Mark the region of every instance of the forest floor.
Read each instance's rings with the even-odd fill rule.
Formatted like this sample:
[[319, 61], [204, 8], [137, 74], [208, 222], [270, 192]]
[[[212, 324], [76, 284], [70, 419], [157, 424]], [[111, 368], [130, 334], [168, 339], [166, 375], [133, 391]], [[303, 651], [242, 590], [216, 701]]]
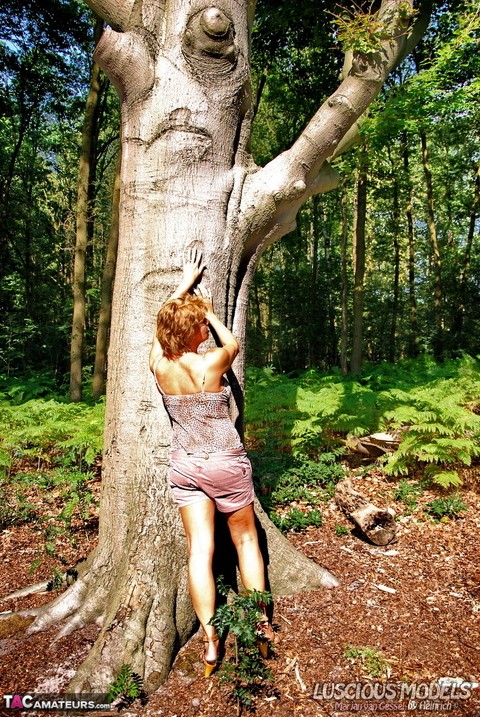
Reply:
[[[287, 535], [294, 545], [308, 557], [329, 569], [340, 581], [340, 587], [275, 598], [276, 646], [269, 662], [274, 679], [254, 700], [257, 717], [321, 717], [384, 714], [446, 713], [468, 717], [480, 716], [480, 688], [457, 690], [441, 699], [428, 698], [428, 687], [444, 677], [476, 683], [480, 682], [480, 484], [478, 468], [467, 473], [459, 495], [466, 507], [456, 518], [433, 521], [423, 508], [442, 493], [428, 489], [406, 504], [393, 499], [397, 483], [387, 479], [378, 469], [352, 468], [353, 485], [378, 506], [393, 506], [399, 518], [397, 541], [383, 548], [367, 543], [358, 535], [332, 501], [323, 511], [323, 526]], [[56, 629], [26, 637], [21, 620], [15, 632], [0, 632], [0, 694], [61, 693], [97, 636], [98, 627], [92, 625], [54, 642]], [[64, 570], [86, 556], [96, 541], [96, 521], [93, 512], [90, 521], [50, 537], [50, 549], [45, 550], [45, 524], [39, 521], [10, 526], [0, 536], [3, 559], [0, 566], [1, 596], [40, 580], [50, 579], [55, 570]], [[229, 686], [220, 684], [218, 672], [208, 680], [203, 677], [201, 636], [197, 634], [179, 651], [168, 681], [142, 705], [137, 701], [120, 711], [126, 717], [234, 717], [238, 707], [229, 701]], [[52, 600], [51, 592], [0, 602], [0, 611], [25, 609]], [[53, 494], [26, 497], [46, 514], [61, 497]], [[371, 699], [372, 691], [376, 684], [390, 685], [389, 699]], [[356, 683], [348, 699], [340, 693], [340, 683]], [[0, 702], [0, 715], [34, 714], [28, 711], [3, 709]], [[407, 687], [405, 699], [399, 699], [397, 683]], [[225, 661], [232, 656], [232, 645], [227, 640]], [[336, 684], [336, 699], [331, 699], [331, 685]], [[106, 712], [88, 712], [92, 715], [113, 714]], [[98, 482], [89, 488], [98, 491]], [[42, 711], [39, 715], [59, 714]], [[363, 690], [356, 698], [354, 690]]]

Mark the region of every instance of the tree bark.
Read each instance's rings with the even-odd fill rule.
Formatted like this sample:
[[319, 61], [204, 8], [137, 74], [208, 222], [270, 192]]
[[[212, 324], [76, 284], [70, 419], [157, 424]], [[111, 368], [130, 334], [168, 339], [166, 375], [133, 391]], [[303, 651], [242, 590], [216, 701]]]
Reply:
[[395, 362], [396, 354], [397, 332], [399, 297], [400, 265], [400, 242], [399, 238], [400, 216], [399, 188], [398, 184], [397, 173], [395, 169], [393, 160], [390, 149], [388, 153], [392, 169], [393, 192], [392, 235], [394, 250], [394, 273], [391, 320], [390, 339], [388, 350], [388, 358], [391, 363]]
[[377, 545], [385, 545], [391, 542], [396, 537], [397, 527], [395, 521], [395, 513], [391, 510], [381, 509], [369, 502], [364, 496], [354, 489], [350, 480], [346, 479], [337, 484], [335, 495], [335, 502], [368, 540]]
[[426, 183], [428, 228], [432, 252], [432, 260], [434, 280], [434, 313], [435, 333], [433, 339], [433, 350], [436, 358], [440, 358], [442, 353], [443, 345], [443, 333], [444, 329], [443, 318], [443, 299], [442, 276], [442, 266], [440, 249], [436, 227], [434, 204], [433, 182], [429, 159], [427, 140], [425, 132], [421, 131], [420, 135], [422, 152], [422, 161]]
[[476, 225], [478, 214], [478, 208], [480, 205], [480, 165], [476, 171], [474, 187], [474, 193], [470, 215], [467, 237], [464, 254], [463, 264], [460, 277], [459, 290], [459, 296], [457, 308], [455, 314], [453, 329], [457, 340], [458, 346], [461, 346], [466, 299], [467, 286], [471, 270], [471, 256]]
[[108, 242], [101, 287], [101, 299], [97, 332], [95, 357], [92, 387], [92, 395], [95, 400], [105, 393], [105, 378], [109, 331], [111, 319], [113, 285], [114, 281], [117, 257], [119, 229], [120, 187], [121, 153], [121, 147], [117, 158], [112, 199], [112, 219], [108, 238]]
[[348, 197], [345, 179], [342, 183], [341, 205], [342, 227], [341, 256], [341, 329], [340, 352], [340, 363], [342, 375], [346, 376], [348, 372], [348, 361], [347, 357], [348, 341], [348, 285], [347, 262], [347, 246], [349, 229], [347, 211], [347, 205]]
[[419, 352], [419, 335], [415, 280], [415, 240], [413, 210], [413, 192], [409, 166], [409, 154], [408, 139], [406, 133], [404, 133], [402, 139], [403, 168], [405, 177], [407, 196], [407, 201], [405, 210], [407, 219], [408, 245], [408, 291], [410, 314], [410, 326], [408, 346], [408, 356], [413, 357], [417, 356]]
[[[98, 131], [97, 116], [100, 94], [100, 67], [95, 61], [92, 66], [89, 91], [87, 98], [83, 125], [79, 165], [79, 172], [77, 196], [75, 250], [73, 276], [73, 311], [70, 354], [70, 399], [75, 402], [82, 401], [82, 384], [83, 348], [85, 324], [86, 290], [85, 284], [86, 256], [91, 220], [91, 211], [90, 200], [96, 136]], [[99, 40], [103, 27], [103, 20], [97, 19], [95, 23], [95, 37]]]
[[363, 341], [363, 322], [364, 294], [365, 259], [366, 248], [365, 243], [366, 216], [367, 206], [367, 173], [365, 149], [362, 147], [357, 176], [354, 222], [353, 244], [354, 287], [353, 302], [353, 331], [351, 365], [351, 373], [356, 374], [361, 372]]
[[[33, 632], [64, 619], [61, 635], [94, 620], [102, 626], [98, 639], [71, 684], [70, 690], [91, 692], [109, 685], [125, 662], [143, 678], [146, 691], [153, 691], [166, 678], [175, 652], [192, 633], [196, 623], [188, 593], [186, 574], [186, 543], [177, 510], [169, 494], [166, 476], [171, 427], [148, 369], [148, 355], [158, 309], [178, 282], [184, 251], [191, 246], [202, 250], [217, 312], [244, 345], [249, 286], [257, 263], [266, 247], [292, 229], [298, 209], [311, 196], [335, 187], [339, 176], [325, 161], [377, 93], [406, 44], [405, 24], [397, 0], [386, 2], [379, 16], [388, 35], [381, 52], [369, 58], [355, 57], [351, 71], [331, 98], [325, 102], [294, 145], [262, 169], [255, 165], [249, 151], [252, 105], [248, 59], [254, 1], [223, 0], [218, 8], [182, 0], [124, 0], [90, 0], [89, 5], [109, 23], [94, 55], [119, 91], [122, 108], [122, 157], [119, 246], [112, 312], [104, 460], [98, 546], [80, 570], [78, 581], [53, 603], [36, 611]], [[301, 557], [256, 506], [266, 544], [269, 582], [273, 593], [293, 592], [337, 583], [326, 570]], [[241, 414], [244, 355], [240, 355], [230, 377]]]
[[[312, 219], [310, 228], [311, 240], [310, 245], [311, 275], [311, 288], [310, 305], [313, 318], [318, 316], [319, 307], [318, 302], [319, 260], [318, 262], [319, 240], [320, 227], [319, 224], [319, 206], [318, 197], [313, 197], [311, 210], [312, 212]], [[314, 323], [308, 335], [309, 348], [308, 368], [316, 366], [318, 362], [318, 354], [319, 342], [318, 337], [317, 324]]]

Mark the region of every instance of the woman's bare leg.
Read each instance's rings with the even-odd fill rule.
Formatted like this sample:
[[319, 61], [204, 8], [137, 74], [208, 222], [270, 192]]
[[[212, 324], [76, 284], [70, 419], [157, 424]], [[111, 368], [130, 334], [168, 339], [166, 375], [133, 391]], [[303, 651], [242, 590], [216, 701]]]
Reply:
[[[241, 578], [245, 588], [250, 590], [265, 591], [265, 570], [263, 558], [258, 541], [258, 534], [255, 521], [255, 515], [252, 503], [244, 508], [227, 515], [227, 522], [233, 542], [237, 551]], [[274, 634], [271, 625], [266, 623], [262, 631], [268, 640], [273, 640]], [[258, 605], [266, 617], [266, 608], [264, 604]]]
[[215, 628], [208, 624], [214, 613], [216, 600], [216, 590], [212, 567], [214, 548], [214, 528], [215, 506], [212, 500], [208, 499], [204, 501], [180, 508], [180, 512], [186, 534], [188, 550], [188, 572], [189, 588], [193, 607], [205, 633], [207, 639], [211, 640], [205, 647], [205, 660], [216, 660], [218, 653], [218, 642], [212, 640], [218, 636]]
[[239, 569], [243, 584], [246, 589], [262, 591], [265, 590], [265, 572], [263, 559], [258, 542], [258, 535], [255, 522], [255, 516], [252, 503], [244, 508], [227, 515], [227, 522], [232, 540], [237, 551], [239, 563]]

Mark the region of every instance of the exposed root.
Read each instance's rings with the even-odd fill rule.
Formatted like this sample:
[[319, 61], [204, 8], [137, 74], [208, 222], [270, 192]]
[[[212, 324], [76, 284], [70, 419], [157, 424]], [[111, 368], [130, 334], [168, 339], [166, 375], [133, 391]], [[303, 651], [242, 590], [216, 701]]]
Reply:
[[83, 579], [78, 581], [50, 603], [27, 614], [36, 614], [36, 619], [29, 629], [27, 634], [33, 634], [47, 629], [51, 626], [64, 620], [74, 613], [81, 606], [87, 590], [87, 587]]

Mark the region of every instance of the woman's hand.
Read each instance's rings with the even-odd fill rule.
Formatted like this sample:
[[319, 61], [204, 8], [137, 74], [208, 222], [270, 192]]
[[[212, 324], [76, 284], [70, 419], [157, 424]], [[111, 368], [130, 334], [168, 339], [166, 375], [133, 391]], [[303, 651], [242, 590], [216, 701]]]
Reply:
[[189, 249], [187, 253], [186, 258], [184, 261], [183, 272], [182, 285], [188, 286], [188, 290], [193, 287], [198, 278], [200, 277], [206, 266], [202, 260], [202, 252], [195, 248], [196, 249]]
[[201, 283], [199, 286], [194, 289], [194, 294], [202, 298], [206, 305], [207, 313], [214, 313], [213, 303], [212, 296], [210, 289], [205, 285]]
[[203, 262], [202, 257], [202, 252], [197, 249], [188, 249], [184, 262], [182, 279], [179, 285], [171, 297], [169, 297], [168, 301], [182, 297], [190, 291], [204, 270], [206, 266]]

